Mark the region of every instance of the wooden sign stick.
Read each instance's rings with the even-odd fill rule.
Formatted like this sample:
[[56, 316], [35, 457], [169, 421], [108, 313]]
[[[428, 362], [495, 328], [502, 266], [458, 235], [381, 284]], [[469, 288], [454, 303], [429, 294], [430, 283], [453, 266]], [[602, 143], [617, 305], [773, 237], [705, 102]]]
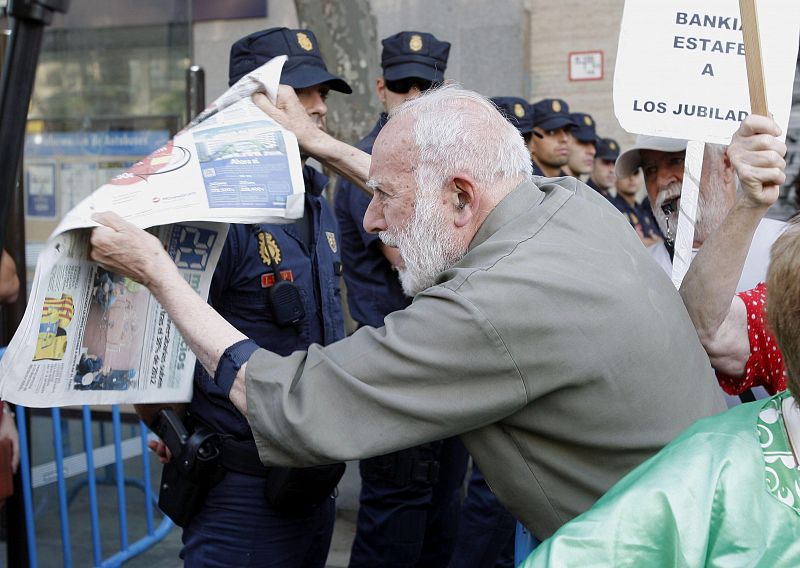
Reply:
[[745, 48], [745, 57], [752, 114], [769, 116], [763, 69], [760, 37], [756, 4], [756, 0], [739, 0], [740, 13], [742, 22], [742, 30]]

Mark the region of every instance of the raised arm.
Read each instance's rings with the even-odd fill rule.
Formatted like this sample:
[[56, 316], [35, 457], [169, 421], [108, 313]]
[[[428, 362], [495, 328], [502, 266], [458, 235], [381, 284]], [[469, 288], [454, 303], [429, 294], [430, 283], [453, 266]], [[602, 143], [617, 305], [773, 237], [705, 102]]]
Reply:
[[[91, 241], [91, 259], [116, 273], [129, 277], [146, 286], [167, 312], [189, 347], [197, 355], [198, 361], [213, 377], [220, 358], [228, 347], [246, 338], [203, 300], [180, 275], [175, 265], [157, 238], [127, 222], [114, 213], [107, 212], [94, 215], [94, 220], [104, 225], [93, 230]], [[242, 386], [242, 396], [233, 402], [242, 413], [246, 414], [246, 401], [243, 395], [244, 365], [240, 371]]]
[[780, 185], [785, 182], [785, 144], [778, 139], [780, 128], [771, 118], [753, 115], [744, 120], [735, 134], [727, 151], [727, 156], [739, 177], [743, 189], [733, 207], [718, 229], [706, 240], [689, 268], [680, 290], [681, 295], [701, 341], [709, 356], [713, 367], [722, 374], [735, 377], [742, 376], [750, 354], [750, 349], [747, 331], [747, 316], [744, 303], [736, 294], [736, 288], [756, 229], [769, 208], [778, 197]]
[[370, 155], [350, 145], [338, 140], [321, 129], [308, 115], [291, 87], [281, 84], [278, 93], [277, 101], [274, 105], [265, 95], [258, 93], [253, 95], [253, 102], [279, 124], [294, 133], [298, 140], [301, 152], [312, 156], [325, 164], [338, 174], [346, 178], [371, 195], [372, 191], [366, 186], [371, 159]]

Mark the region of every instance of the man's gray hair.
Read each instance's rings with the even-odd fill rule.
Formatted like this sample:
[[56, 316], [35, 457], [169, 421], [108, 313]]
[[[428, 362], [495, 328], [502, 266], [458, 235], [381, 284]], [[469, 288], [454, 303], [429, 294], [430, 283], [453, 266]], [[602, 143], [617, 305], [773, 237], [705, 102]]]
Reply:
[[523, 139], [516, 128], [503, 116], [489, 99], [473, 91], [464, 89], [455, 83], [426, 91], [420, 96], [396, 107], [390, 114], [392, 119], [410, 116], [415, 119], [413, 131], [418, 152], [418, 165], [415, 175], [419, 189], [433, 188], [441, 189], [448, 178], [459, 172], [469, 174], [485, 190], [507, 192], [532, 174], [530, 155]]

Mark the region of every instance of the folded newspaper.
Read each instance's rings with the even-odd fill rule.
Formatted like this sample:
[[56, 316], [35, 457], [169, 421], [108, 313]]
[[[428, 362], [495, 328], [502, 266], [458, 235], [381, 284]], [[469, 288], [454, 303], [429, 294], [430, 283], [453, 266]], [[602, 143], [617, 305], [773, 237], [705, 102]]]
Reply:
[[91, 219], [93, 212], [112, 211], [159, 237], [185, 279], [205, 299], [230, 223], [280, 223], [299, 218], [303, 214], [304, 186], [296, 137], [281, 128], [251, 102], [251, 94], [262, 90], [274, 101], [285, 57], [277, 57], [240, 80], [164, 146], [96, 190], [63, 218], [39, 256], [26, 313], [0, 364], [0, 399], [33, 407], [49, 407], [69, 405], [163, 402], [185, 402], [191, 399], [195, 359], [165, 311], [141, 284], [106, 270], [88, 259], [90, 230], [98, 224]]

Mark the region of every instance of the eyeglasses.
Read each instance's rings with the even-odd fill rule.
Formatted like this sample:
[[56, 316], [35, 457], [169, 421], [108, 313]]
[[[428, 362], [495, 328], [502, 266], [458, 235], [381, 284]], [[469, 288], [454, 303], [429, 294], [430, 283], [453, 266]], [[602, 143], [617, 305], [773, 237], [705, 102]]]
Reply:
[[421, 92], [429, 89], [438, 84], [432, 81], [424, 79], [411, 77], [391, 81], [387, 80], [385, 82], [386, 88], [394, 93], [401, 94], [406, 94], [415, 87]]

